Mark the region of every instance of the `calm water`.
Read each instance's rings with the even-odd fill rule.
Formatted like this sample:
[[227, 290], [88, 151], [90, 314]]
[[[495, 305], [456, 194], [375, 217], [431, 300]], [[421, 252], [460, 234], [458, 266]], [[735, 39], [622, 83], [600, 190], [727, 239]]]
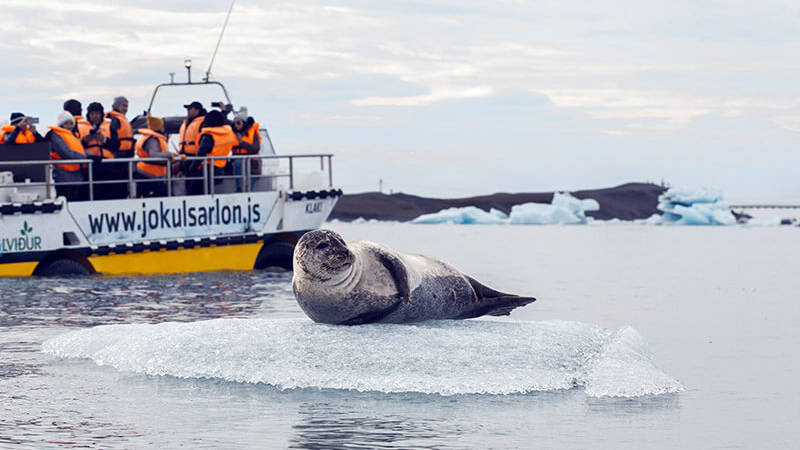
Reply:
[[800, 229], [788, 227], [732, 228], [653, 227], [625, 225], [559, 227], [360, 225], [332, 224], [347, 240], [372, 239], [404, 251], [436, 255], [496, 289], [536, 296], [540, 300], [499, 321], [439, 322], [410, 326], [331, 327], [309, 323], [292, 298], [289, 274], [227, 273], [132, 278], [0, 279], [0, 447], [76, 447], [381, 448], [796, 448], [800, 421], [798, 308]]

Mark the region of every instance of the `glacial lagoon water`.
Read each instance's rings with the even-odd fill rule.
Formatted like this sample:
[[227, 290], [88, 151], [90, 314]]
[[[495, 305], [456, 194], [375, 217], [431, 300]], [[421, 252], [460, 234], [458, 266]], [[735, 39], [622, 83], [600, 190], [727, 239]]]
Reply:
[[332, 223], [346, 240], [371, 239], [401, 250], [438, 256], [492, 287], [539, 298], [507, 318], [348, 327], [313, 324], [303, 314], [292, 297], [289, 274], [242, 272], [171, 276], [32, 279], [0, 279], [0, 446], [133, 448], [143, 446], [222, 448], [793, 448], [800, 437], [800, 389], [798, 385], [800, 229], [793, 227], [659, 227], [627, 224], [576, 226], [474, 226]]

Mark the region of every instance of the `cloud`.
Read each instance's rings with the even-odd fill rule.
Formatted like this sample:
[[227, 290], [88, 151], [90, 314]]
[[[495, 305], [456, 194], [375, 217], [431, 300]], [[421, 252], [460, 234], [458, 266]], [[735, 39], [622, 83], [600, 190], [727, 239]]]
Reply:
[[401, 106], [401, 107], [429, 105], [438, 102], [450, 100], [458, 100], [488, 97], [495, 93], [494, 87], [486, 86], [478, 86], [468, 88], [458, 89], [444, 88], [436, 90], [430, 94], [405, 97], [370, 97], [354, 100], [350, 103], [357, 106]]
[[[785, 131], [798, 131], [800, 112], [800, 67], [795, 62], [800, 49], [800, 21], [791, 6], [780, 1], [734, 2], [721, 9], [717, 4], [678, 0], [663, 4], [625, 0], [600, 7], [585, 2], [442, 0], [383, 2], [353, 0], [343, 3], [318, 0], [257, 2], [238, 0], [210, 76], [225, 81], [235, 101], [240, 101], [276, 132], [273, 136], [291, 150], [330, 148], [370, 153], [369, 161], [392, 157], [381, 170], [427, 161], [444, 165], [453, 153], [479, 155], [487, 149], [503, 155], [502, 166], [506, 172], [523, 171], [519, 163], [545, 147], [553, 161], [532, 160], [555, 179], [579, 161], [596, 165], [595, 173], [630, 175], [621, 169], [620, 144], [638, 148], [690, 148], [698, 155], [716, 155], [722, 148], [751, 146], [767, 159], [794, 145]], [[63, 99], [73, 97], [88, 101], [126, 94], [137, 112], [147, 103], [154, 85], [176, 72], [176, 80], [184, 80], [183, 58], [193, 58], [195, 81], [204, 75], [227, 9], [227, 3], [181, 0], [99, 1], [5, 0], [0, 25], [0, 51], [5, 55], [0, 90], [5, 105], [46, 117], [54, 117]], [[629, 164], [639, 170], [652, 162], [635, 160]], [[630, 160], [640, 157], [639, 152], [622, 152]], [[742, 176], [729, 178], [732, 187], [741, 182]], [[736, 138], [725, 128], [736, 126]], [[524, 183], [525, 175], [509, 178]]]
[[782, 129], [794, 132], [800, 133], [800, 115], [795, 116], [785, 116], [773, 117], [771, 120], [775, 125]]

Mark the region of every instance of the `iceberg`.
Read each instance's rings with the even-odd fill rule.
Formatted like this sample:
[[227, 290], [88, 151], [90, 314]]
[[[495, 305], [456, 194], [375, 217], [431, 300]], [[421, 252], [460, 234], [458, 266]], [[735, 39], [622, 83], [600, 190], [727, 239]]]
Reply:
[[455, 207], [442, 210], [436, 213], [422, 215], [412, 220], [413, 224], [520, 224], [585, 224], [588, 220], [584, 212], [600, 210], [599, 203], [593, 199], [578, 199], [567, 193], [555, 193], [552, 200], [551, 204], [537, 203], [527, 203], [513, 206], [508, 216], [501, 211], [493, 208], [488, 212], [473, 206], [459, 208]]
[[594, 211], [599, 210], [599, 203], [593, 199], [578, 199], [567, 193], [555, 193], [551, 204], [531, 203], [527, 203], [513, 206], [509, 217], [512, 224], [583, 224], [587, 223], [587, 218], [584, 211]]
[[508, 218], [503, 212], [493, 208], [488, 212], [472, 206], [458, 208], [458, 207], [449, 208], [435, 213], [421, 215], [411, 221], [414, 224], [440, 224], [444, 223], [457, 224], [503, 224], [507, 222]]
[[660, 224], [677, 225], [731, 225], [736, 223], [736, 219], [719, 191], [706, 188], [697, 189], [679, 188], [671, 188], [660, 196], [657, 208], [664, 212], [660, 219]]

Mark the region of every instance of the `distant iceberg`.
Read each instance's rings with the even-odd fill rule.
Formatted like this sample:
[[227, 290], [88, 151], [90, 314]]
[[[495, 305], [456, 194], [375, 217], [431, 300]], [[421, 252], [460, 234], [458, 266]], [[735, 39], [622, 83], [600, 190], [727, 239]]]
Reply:
[[533, 203], [527, 203], [513, 206], [509, 218], [510, 224], [583, 224], [587, 223], [586, 211], [594, 211], [599, 210], [599, 203], [593, 199], [578, 199], [567, 193], [555, 193], [552, 200], [551, 204]]
[[488, 212], [472, 206], [458, 208], [456, 207], [445, 209], [435, 213], [421, 215], [411, 221], [411, 223], [418, 224], [440, 224], [444, 223], [457, 224], [504, 224], [508, 222], [508, 216], [503, 212], [493, 208]]
[[[512, 206], [509, 216], [495, 208], [488, 212], [473, 206], [445, 209], [436, 213], [422, 215], [412, 220], [413, 224], [535, 224], [541, 225], [558, 224], [583, 224], [600, 222], [586, 216], [586, 211], [596, 211], [600, 209], [599, 203], [593, 199], [578, 199], [567, 193], [555, 193], [550, 204], [538, 203], [526, 203]], [[633, 223], [648, 225], [730, 225], [738, 223], [720, 191], [706, 188], [697, 189], [681, 188], [671, 188], [658, 197], [659, 203], [657, 207], [664, 214], [655, 214], [646, 219], [633, 220]], [[773, 220], [762, 224], [774, 224]]]
[[665, 213], [661, 216], [660, 223], [670, 225], [731, 225], [736, 223], [736, 219], [719, 191], [705, 188], [699, 189], [671, 188], [660, 196], [657, 208]]
[[599, 203], [593, 199], [578, 199], [567, 193], [555, 193], [552, 200], [551, 204], [535, 203], [527, 203], [513, 206], [509, 216], [496, 209], [492, 209], [488, 212], [472, 206], [458, 208], [454, 207], [434, 213], [422, 215], [412, 220], [413, 224], [509, 224], [585, 224], [588, 220], [584, 212], [599, 210]]

